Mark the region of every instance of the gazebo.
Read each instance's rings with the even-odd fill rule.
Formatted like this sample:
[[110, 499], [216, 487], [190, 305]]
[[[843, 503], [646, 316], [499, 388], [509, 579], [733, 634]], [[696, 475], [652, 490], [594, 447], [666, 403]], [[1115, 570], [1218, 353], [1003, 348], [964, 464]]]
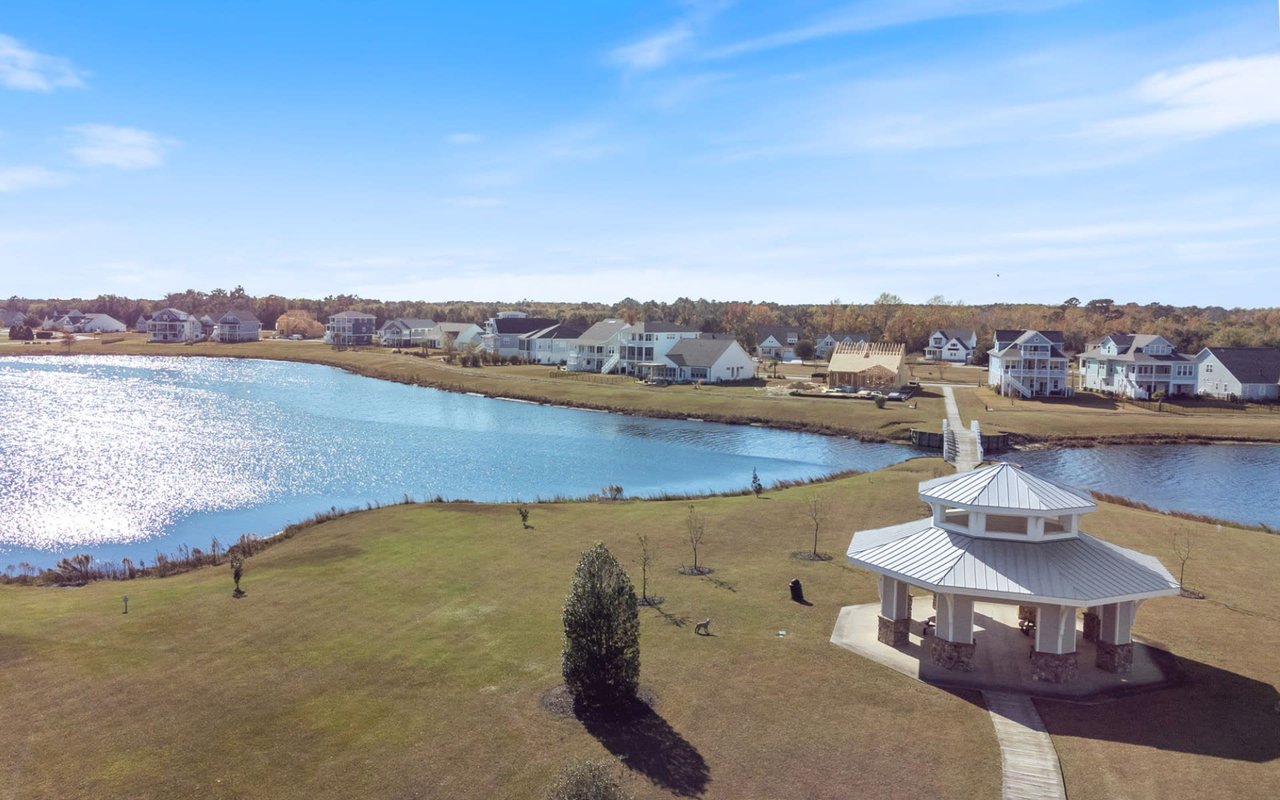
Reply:
[[1147, 598], [1179, 594], [1180, 586], [1156, 558], [1094, 538], [1079, 529], [1080, 518], [1098, 507], [1088, 494], [1030, 474], [1015, 465], [1004, 463], [920, 483], [918, 497], [932, 509], [931, 517], [889, 527], [855, 533], [847, 554], [849, 562], [879, 575], [878, 641], [893, 648], [907, 644], [911, 622], [911, 586], [934, 593], [936, 623], [925, 638], [929, 659], [946, 670], [971, 671], [978, 642], [974, 635], [974, 602], [978, 601], [1017, 605], [1025, 632], [1035, 634], [1030, 656], [1034, 680], [1063, 684], [1078, 677], [1076, 610], [1084, 609], [1083, 636], [1095, 645], [1097, 669], [1127, 675], [1133, 662], [1132, 625], [1138, 605]]

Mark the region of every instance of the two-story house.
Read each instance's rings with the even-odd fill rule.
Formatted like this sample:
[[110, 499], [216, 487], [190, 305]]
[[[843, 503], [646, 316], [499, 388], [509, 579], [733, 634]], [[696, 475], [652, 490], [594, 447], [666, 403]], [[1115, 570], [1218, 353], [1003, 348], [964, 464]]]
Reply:
[[557, 324], [557, 320], [548, 318], [530, 317], [526, 312], [512, 311], [504, 311], [486, 321], [480, 344], [481, 349], [495, 355], [506, 357], [521, 355], [521, 336], [547, 329]]
[[1074, 390], [1068, 383], [1068, 360], [1063, 350], [1063, 337], [1061, 331], [1045, 331], [1000, 329], [995, 332], [993, 348], [988, 351], [989, 362], [988, 383], [1001, 394], [1009, 396], [1018, 395], [1025, 398], [1074, 395]]
[[631, 326], [623, 320], [615, 319], [607, 319], [593, 325], [581, 334], [572, 345], [566, 363], [566, 369], [570, 371], [586, 371], [604, 373], [611, 373], [619, 370], [621, 360], [622, 334]]
[[573, 348], [584, 331], [581, 327], [560, 323], [544, 329], [520, 336], [520, 357], [530, 363], [552, 365], [565, 365]]
[[373, 346], [376, 333], [376, 317], [371, 314], [348, 310], [330, 316], [326, 327], [324, 342], [339, 346]]
[[1250, 400], [1280, 400], [1280, 349], [1257, 347], [1205, 347], [1194, 357], [1197, 364], [1197, 393], [1222, 398], [1236, 398]]
[[199, 319], [195, 316], [174, 308], [165, 308], [154, 312], [148, 322], [148, 342], [184, 342], [195, 341], [202, 338], [202, 329]]
[[213, 337], [215, 341], [226, 343], [259, 342], [262, 325], [259, 319], [251, 312], [246, 310], [229, 310], [220, 316], [216, 321], [216, 325]]
[[797, 327], [775, 326], [763, 326], [756, 329], [756, 354], [762, 359], [774, 359], [782, 361], [790, 361], [796, 358], [795, 347], [803, 336], [803, 331]]
[[650, 321], [634, 324], [623, 332], [621, 340], [621, 369], [622, 373], [645, 377], [651, 376], [655, 368], [665, 368], [671, 366], [665, 358], [680, 341], [702, 338], [702, 334], [696, 329], [665, 321]]
[[1176, 353], [1172, 343], [1158, 335], [1111, 333], [1078, 356], [1079, 387], [1139, 399], [1147, 399], [1157, 392], [1167, 395], [1193, 395], [1196, 391], [1196, 364], [1194, 358]]
[[384, 347], [416, 347], [422, 345], [429, 337], [436, 325], [435, 321], [429, 318], [397, 318], [386, 322], [378, 331], [378, 337], [380, 344]]
[[484, 332], [481, 327], [473, 323], [457, 322], [440, 322], [426, 335], [425, 342], [427, 347], [437, 349], [449, 349], [462, 350], [471, 345], [480, 346]]
[[937, 329], [931, 333], [924, 349], [924, 356], [927, 360], [944, 361], [954, 363], [971, 363], [977, 346], [977, 339], [975, 331], [968, 329]]
[[871, 343], [871, 337], [864, 333], [855, 333], [833, 332], [825, 335], [815, 342], [815, 354], [818, 358], [827, 359], [839, 344]]

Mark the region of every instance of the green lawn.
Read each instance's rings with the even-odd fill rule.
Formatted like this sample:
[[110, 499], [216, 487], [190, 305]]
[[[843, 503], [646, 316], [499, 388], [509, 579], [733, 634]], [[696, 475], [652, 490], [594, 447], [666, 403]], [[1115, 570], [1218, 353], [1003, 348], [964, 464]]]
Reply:
[[[7, 724], [0, 728], [0, 785], [16, 797], [531, 797], [541, 792], [561, 766], [575, 758], [616, 756], [628, 763], [627, 784], [642, 797], [996, 797], [1001, 765], [990, 721], [977, 699], [927, 687], [828, 643], [839, 607], [876, 598], [873, 577], [842, 562], [797, 562], [789, 554], [807, 547], [805, 502], [817, 491], [832, 507], [823, 547], [840, 556], [851, 531], [918, 517], [917, 482], [950, 471], [937, 460], [916, 461], [815, 487], [696, 501], [709, 531], [700, 559], [716, 571], [700, 579], [676, 574], [691, 557], [683, 540], [686, 501], [535, 505], [525, 532], [513, 506], [468, 504], [399, 506], [351, 515], [313, 528], [249, 560], [239, 602], [225, 566], [174, 577], [62, 590], [0, 586], [0, 686]], [[1199, 537], [1187, 580], [1208, 593], [1210, 600], [1159, 599], [1144, 604], [1136, 631], [1212, 668], [1187, 686], [1094, 708], [1041, 704], [1059, 746], [1071, 796], [1265, 796], [1280, 778], [1273, 751], [1280, 740], [1280, 715], [1260, 706], [1280, 676], [1272, 653], [1280, 643], [1280, 606], [1269, 591], [1280, 556], [1280, 539], [1107, 506], [1087, 526], [1120, 542], [1167, 557], [1169, 530], [1184, 527]], [[559, 683], [560, 611], [578, 553], [603, 540], [639, 582], [637, 531], [649, 533], [656, 556], [650, 591], [667, 599], [661, 610], [642, 609], [642, 683], [657, 693], [657, 714], [642, 725], [589, 730], [540, 707], [542, 694]], [[813, 607], [790, 603], [786, 584], [799, 576]], [[711, 616], [713, 638], [696, 637], [691, 623]]]

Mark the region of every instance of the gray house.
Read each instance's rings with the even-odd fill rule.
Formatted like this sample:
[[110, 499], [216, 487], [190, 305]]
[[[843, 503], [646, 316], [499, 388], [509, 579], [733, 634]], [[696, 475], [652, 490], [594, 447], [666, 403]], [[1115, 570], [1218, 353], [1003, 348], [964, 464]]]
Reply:
[[254, 342], [260, 340], [261, 323], [253, 313], [245, 310], [232, 310], [226, 312], [217, 319], [213, 338], [217, 341], [225, 343]]
[[352, 311], [344, 311], [330, 316], [326, 326], [325, 343], [344, 346], [368, 346], [374, 343], [376, 320], [375, 315]]
[[378, 330], [380, 344], [385, 347], [413, 347], [422, 345], [436, 327], [436, 322], [428, 318], [398, 318], [387, 322]]
[[1198, 365], [1197, 392], [1215, 397], [1228, 398], [1232, 397], [1250, 400], [1280, 400], [1280, 348], [1236, 347], [1206, 347], [1195, 356]]

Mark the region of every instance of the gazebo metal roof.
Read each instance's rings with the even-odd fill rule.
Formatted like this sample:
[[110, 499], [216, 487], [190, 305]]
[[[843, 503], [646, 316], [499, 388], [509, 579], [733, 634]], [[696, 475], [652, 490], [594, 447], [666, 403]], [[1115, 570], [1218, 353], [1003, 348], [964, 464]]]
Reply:
[[997, 508], [1004, 510], [1048, 512], [1057, 513], [1069, 511], [1084, 512], [1096, 510], [1096, 504], [1091, 496], [1079, 491], [1027, 473], [1012, 464], [1001, 463], [995, 465], [921, 483], [919, 495], [923, 501], [936, 501], [951, 505], [980, 508]]
[[1083, 534], [1065, 540], [1025, 542], [982, 538], [944, 530], [925, 519], [856, 534], [847, 552], [849, 562], [932, 591], [1025, 603], [1040, 602], [1079, 607], [1178, 594], [1180, 586], [1157, 559]]

